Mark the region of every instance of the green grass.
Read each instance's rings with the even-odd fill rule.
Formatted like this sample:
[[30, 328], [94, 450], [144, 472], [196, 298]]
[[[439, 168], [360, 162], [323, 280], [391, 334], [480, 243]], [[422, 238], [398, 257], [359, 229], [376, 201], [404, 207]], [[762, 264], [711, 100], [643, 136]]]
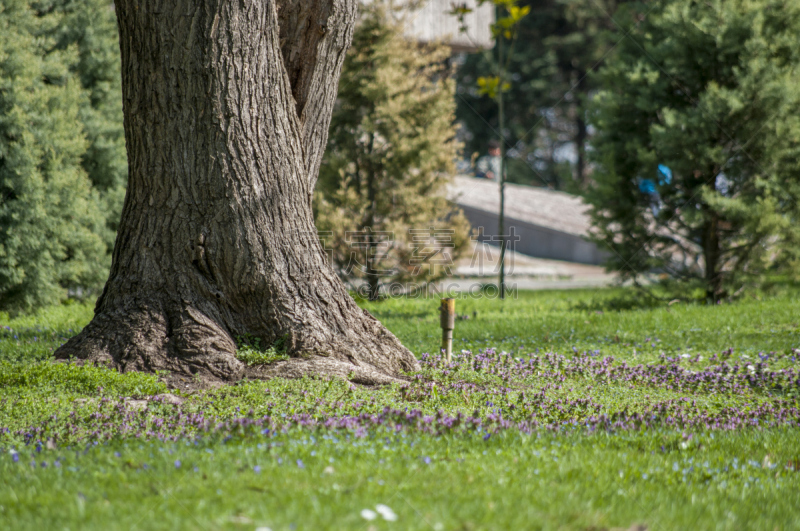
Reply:
[[[652, 356], [663, 351], [667, 353], [686, 352], [714, 353], [732, 347], [738, 352], [752, 356], [761, 351], [787, 352], [800, 346], [800, 300], [796, 291], [761, 300], [751, 299], [714, 306], [681, 302], [625, 311], [608, 310], [622, 299], [635, 299], [637, 293], [623, 290], [608, 289], [562, 292], [518, 292], [516, 299], [458, 299], [455, 312], [470, 319], [457, 321], [454, 337], [454, 349], [475, 349], [490, 347], [510, 351], [515, 350], [530, 351], [536, 349], [560, 352], [600, 349], [606, 355], [632, 357], [635, 348], [637, 355]], [[441, 336], [438, 326], [437, 300], [394, 299], [389, 301], [362, 304], [384, 323], [415, 353], [438, 351]]]
[[613, 436], [608, 435], [536, 436], [508, 435], [485, 441], [478, 437], [413, 437], [333, 438], [292, 432], [274, 437], [253, 436], [200, 444], [128, 442], [90, 448], [86, 451], [46, 450], [36, 455], [36, 471], [28, 464], [0, 463], [2, 518], [15, 529], [89, 528], [108, 529], [253, 529], [261, 525], [276, 529], [304, 529], [368, 529], [359, 512], [385, 503], [398, 515], [397, 522], [371, 521], [377, 529], [488, 529], [629, 528], [633, 523], [645, 524], [651, 529], [795, 529], [799, 498], [795, 473], [778, 473], [751, 464], [742, 456], [761, 461], [768, 448], [796, 448], [796, 433], [781, 432], [707, 436], [693, 449], [664, 455], [653, 448], [653, 435]]
[[[518, 292], [516, 297], [502, 301], [490, 298], [457, 300], [456, 312], [470, 319], [456, 321], [454, 348], [475, 350], [488, 347], [506, 350], [569, 352], [574, 347], [580, 350], [600, 350], [606, 355], [632, 357], [634, 348], [637, 356], [654, 356], [661, 352], [672, 353], [687, 351], [710, 354], [732, 347], [739, 353], [752, 356], [762, 351], [787, 352], [800, 346], [800, 293], [793, 291], [762, 300], [750, 299], [714, 306], [681, 303], [621, 311], [611, 310], [621, 298], [634, 298], [636, 294], [625, 290], [606, 289], [542, 292]], [[9, 325], [14, 331], [0, 330], [0, 360], [21, 361], [49, 358], [53, 350], [92, 318], [91, 305], [72, 304], [47, 309], [0, 325]], [[408, 348], [418, 354], [438, 351], [441, 334], [438, 322], [438, 299], [392, 299], [379, 302], [361, 302], [363, 306], [390, 328]]]
[[[318, 380], [250, 382], [189, 396], [178, 406], [153, 400], [139, 409], [125, 406], [127, 397], [143, 398], [167, 392], [156, 376], [50, 363], [53, 349], [91, 319], [91, 307], [73, 303], [0, 324], [0, 371], [0, 529], [256, 529], [601, 529], [644, 524], [650, 529], [792, 529], [800, 519], [800, 428], [763, 408], [800, 408], [793, 386], [752, 384], [735, 392], [708, 385], [688, 387], [672, 381], [625, 380], [612, 374], [573, 371], [576, 361], [598, 362], [610, 356], [609, 369], [640, 364], [694, 373], [724, 362], [744, 367], [771, 353], [765, 372], [800, 368], [800, 299], [797, 292], [715, 306], [696, 304], [636, 304], [633, 291], [609, 290], [520, 293], [514, 300], [458, 299], [456, 333], [456, 366], [446, 369], [426, 358], [422, 378], [405, 387], [366, 388]], [[438, 300], [397, 299], [363, 304], [418, 355], [439, 350]], [[378, 418], [386, 407], [401, 412], [417, 410], [431, 418], [461, 414], [485, 420], [478, 428], [428, 429], [420, 419], [406, 422], [398, 432], [393, 422], [332, 429], [318, 424], [342, 416]], [[599, 410], [611, 417], [649, 411], [660, 404], [673, 408], [664, 415], [684, 414], [691, 427], [673, 428], [657, 423], [641, 429], [585, 428]], [[703, 428], [696, 418], [723, 414], [728, 408], [763, 420], [758, 426], [723, 430]], [[280, 349], [240, 342], [239, 356], [251, 362], [280, 355]], [[365, 520], [360, 511], [385, 503], [397, 514], [397, 521]], [[494, 414], [512, 424], [537, 421], [532, 429], [503, 428], [488, 421]], [[525, 376], [517, 367], [536, 358], [536, 370]], [[496, 348], [498, 354], [475, 355], [485, 348]], [[302, 427], [297, 419], [308, 419], [314, 426]]]

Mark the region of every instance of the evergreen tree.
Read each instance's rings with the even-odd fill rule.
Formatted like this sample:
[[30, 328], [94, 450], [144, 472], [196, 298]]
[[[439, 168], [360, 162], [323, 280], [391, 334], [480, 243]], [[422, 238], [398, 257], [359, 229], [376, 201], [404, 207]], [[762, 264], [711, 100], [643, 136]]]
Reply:
[[105, 220], [100, 199], [81, 165], [88, 144], [80, 122], [81, 110], [89, 97], [69, 70], [80, 60], [75, 45], [57, 49], [51, 33], [61, 20], [56, 13], [36, 13], [25, 0], [6, 0], [0, 7], [0, 309], [12, 312], [25, 311], [58, 301], [66, 295], [67, 288], [91, 288], [99, 286], [104, 278], [109, 263], [107, 249], [101, 236]]
[[44, 53], [59, 52], [75, 46], [79, 58], [69, 66], [70, 70], [90, 96], [82, 100], [79, 117], [88, 141], [88, 147], [81, 159], [84, 168], [101, 198], [106, 218], [106, 230], [102, 233], [110, 253], [113, 248], [114, 240], [120, 217], [127, 181], [127, 159], [123, 125], [119, 44], [116, 20], [112, 0], [42, 0], [31, 4], [39, 16], [48, 16], [52, 21], [47, 27], [46, 33], [54, 45]]
[[317, 227], [331, 252], [336, 268], [346, 280], [365, 279], [369, 298], [377, 298], [383, 281], [424, 283], [443, 276], [468, 243], [469, 224], [446, 200], [443, 191], [451, 174], [459, 146], [455, 139], [454, 116], [454, 85], [446, 64], [450, 49], [442, 45], [421, 46], [403, 36], [402, 27], [382, 3], [372, 3], [361, 6], [361, 19], [343, 67], [338, 98], [331, 123], [329, 141], [320, 175], [315, 204]]
[[797, 265], [797, 200], [799, 195], [800, 103], [800, 5], [776, 0], [738, 0], [700, 3], [688, 0], [670, 0], [653, 8], [644, 18], [643, 12], [632, 7], [619, 13], [622, 20], [643, 20], [629, 38], [621, 40], [614, 58], [598, 73], [604, 89], [594, 100], [592, 122], [598, 131], [591, 145], [597, 166], [594, 176], [596, 183], [589, 195], [598, 239], [613, 249], [610, 266], [629, 279], [654, 270], [675, 278], [702, 282], [708, 299], [715, 301], [757, 280], [774, 267]]

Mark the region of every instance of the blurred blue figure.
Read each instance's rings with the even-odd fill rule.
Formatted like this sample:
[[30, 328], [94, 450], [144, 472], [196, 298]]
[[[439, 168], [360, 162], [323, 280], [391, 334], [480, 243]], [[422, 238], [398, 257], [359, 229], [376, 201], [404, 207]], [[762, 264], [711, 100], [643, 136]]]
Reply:
[[670, 185], [672, 180], [672, 173], [671, 169], [667, 166], [663, 164], [658, 164], [658, 181], [660, 186]]
[[[638, 184], [639, 192], [643, 194], [649, 198], [650, 207], [653, 217], [657, 217], [663, 207], [662, 201], [656, 185], [656, 180], [647, 178], [640, 178]], [[672, 172], [670, 168], [663, 164], [659, 164], [657, 168], [657, 180], [658, 186], [667, 186], [671, 184], [672, 180]]]
[[653, 179], [641, 179], [640, 177], [638, 186], [640, 193], [650, 196], [654, 195], [658, 195], [656, 188], [655, 183]]

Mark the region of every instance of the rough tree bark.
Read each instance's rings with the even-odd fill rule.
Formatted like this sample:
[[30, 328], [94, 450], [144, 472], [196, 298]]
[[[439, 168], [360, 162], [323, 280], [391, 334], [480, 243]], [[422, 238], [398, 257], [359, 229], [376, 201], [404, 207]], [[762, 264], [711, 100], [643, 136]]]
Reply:
[[[106, 363], [121, 370], [169, 371], [172, 385], [207, 386], [252, 377], [296, 377], [310, 373], [346, 377], [355, 382], [369, 384], [392, 382], [420, 366], [414, 356], [379, 322], [356, 305], [328, 263], [315, 231], [311, 199], [326, 141], [341, 65], [352, 37], [356, 0], [116, 0], [121, 45], [125, 130], [129, 162], [129, 181], [110, 274], [90, 325], [55, 352], [57, 358]], [[235, 356], [235, 338], [250, 334], [268, 345], [282, 338], [291, 359], [260, 367], [245, 367]]]

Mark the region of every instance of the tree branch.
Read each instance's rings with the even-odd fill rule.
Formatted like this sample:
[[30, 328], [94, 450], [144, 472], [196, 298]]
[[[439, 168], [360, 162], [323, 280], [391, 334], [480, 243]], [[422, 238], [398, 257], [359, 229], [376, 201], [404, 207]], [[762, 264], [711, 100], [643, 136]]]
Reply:
[[297, 113], [300, 121], [306, 174], [313, 190], [327, 141], [329, 124], [337, 93], [339, 76], [346, 52], [352, 40], [358, 2], [353, 0], [279, 0], [278, 13], [280, 32], [280, 43], [284, 65], [291, 85]]

